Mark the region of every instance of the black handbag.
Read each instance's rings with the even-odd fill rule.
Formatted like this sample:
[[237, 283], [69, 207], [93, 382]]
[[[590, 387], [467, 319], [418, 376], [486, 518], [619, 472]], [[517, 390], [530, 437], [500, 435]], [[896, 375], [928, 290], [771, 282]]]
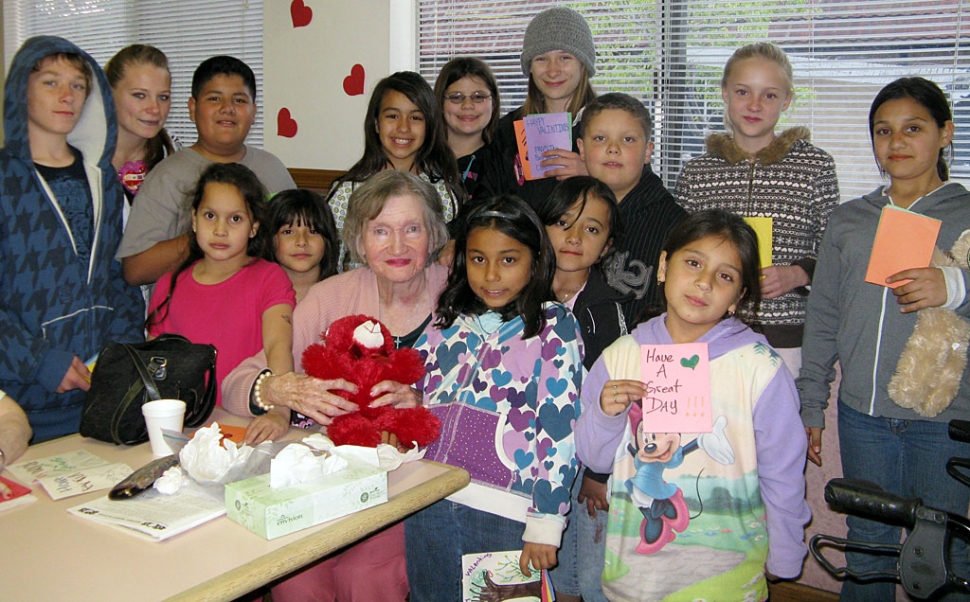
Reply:
[[80, 435], [116, 444], [135, 445], [149, 440], [141, 407], [145, 402], [161, 399], [180, 399], [186, 403], [184, 426], [191, 428], [201, 426], [213, 411], [216, 400], [216, 349], [213, 345], [193, 343], [180, 335], [164, 334], [151, 341], [134, 344], [109, 342], [99, 354], [81, 417]]

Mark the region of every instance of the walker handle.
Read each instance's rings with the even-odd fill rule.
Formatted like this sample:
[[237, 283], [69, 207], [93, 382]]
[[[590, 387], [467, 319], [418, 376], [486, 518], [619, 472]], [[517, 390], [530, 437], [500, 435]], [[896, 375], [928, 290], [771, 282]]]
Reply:
[[916, 519], [916, 509], [923, 504], [919, 498], [904, 498], [884, 491], [879, 486], [867, 481], [841, 478], [829, 480], [824, 490], [824, 499], [831, 505], [852, 514], [881, 522], [898, 524], [912, 529]]

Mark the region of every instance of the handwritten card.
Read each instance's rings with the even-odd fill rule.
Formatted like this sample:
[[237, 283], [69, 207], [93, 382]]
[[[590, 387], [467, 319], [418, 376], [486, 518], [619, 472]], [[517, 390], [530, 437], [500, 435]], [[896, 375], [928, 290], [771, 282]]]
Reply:
[[102, 465], [70, 472], [59, 473], [37, 479], [37, 481], [50, 496], [53, 500], [57, 500], [112, 487], [132, 474], [133, 470], [124, 463], [115, 463]]
[[531, 165], [529, 158], [524, 124], [522, 120], [515, 120], [513, 124], [518, 153], [518, 159], [520, 163], [521, 172], [520, 177], [521, 180], [531, 180], [535, 179], [532, 174]]
[[895, 288], [911, 281], [907, 280], [886, 284], [886, 278], [903, 270], [929, 266], [941, 225], [941, 221], [888, 204], [882, 210], [873, 245], [865, 281], [873, 284]]
[[84, 450], [76, 450], [76, 451], [10, 465], [6, 468], [17, 478], [26, 484], [34, 481], [51, 475], [68, 473], [108, 464], [104, 459]]
[[757, 239], [759, 250], [759, 259], [760, 267], [764, 268], [772, 265], [773, 233], [773, 217], [750, 216], [743, 219], [755, 232]]
[[527, 157], [529, 157], [532, 177], [527, 179], [539, 179], [547, 177], [546, 172], [557, 167], [552, 166], [546, 167], [541, 166], [542, 156], [546, 151], [558, 149], [570, 150], [572, 146], [571, 117], [569, 112], [558, 113], [540, 114], [523, 117], [523, 122], [527, 148]]
[[648, 394], [641, 402], [644, 425], [653, 433], [703, 433], [712, 432], [713, 420], [710, 403], [711, 389], [708, 347], [706, 342], [668, 345], [641, 345], [641, 359], [643, 382], [647, 384]]
[[554, 596], [547, 571], [532, 571], [531, 577], [525, 577], [519, 568], [520, 550], [472, 554], [462, 555], [462, 602], [481, 602], [495, 600], [554, 601]]

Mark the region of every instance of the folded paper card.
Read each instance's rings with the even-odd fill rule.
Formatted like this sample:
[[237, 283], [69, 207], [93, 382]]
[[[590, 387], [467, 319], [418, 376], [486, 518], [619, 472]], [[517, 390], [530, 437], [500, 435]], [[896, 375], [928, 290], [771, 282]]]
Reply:
[[555, 600], [551, 582], [547, 571], [531, 571], [529, 578], [522, 574], [519, 564], [521, 550], [505, 551], [462, 555], [462, 602], [475, 602], [485, 600], [508, 600], [544, 602]]
[[911, 281], [905, 280], [887, 284], [886, 279], [890, 276], [906, 269], [929, 267], [941, 224], [939, 220], [922, 215], [888, 204], [882, 210], [873, 245], [865, 281], [873, 284], [895, 288]]
[[773, 233], [773, 217], [748, 216], [743, 219], [755, 232], [759, 248], [759, 267], [764, 268], [772, 265]]
[[11, 474], [25, 483], [30, 483], [45, 477], [73, 472], [98, 466], [107, 465], [107, 461], [89, 452], [81, 449], [39, 459], [20, 462], [6, 467]]
[[527, 181], [535, 179], [532, 173], [530, 160], [528, 154], [528, 148], [524, 124], [522, 120], [513, 121], [513, 125], [518, 153], [517, 158], [520, 164], [516, 166], [520, 171], [518, 179]]
[[121, 463], [100, 465], [68, 472], [62, 472], [37, 479], [37, 481], [50, 496], [54, 500], [65, 498], [112, 487], [133, 473], [132, 469], [127, 464]]
[[521, 121], [521, 129], [514, 124], [519, 154], [523, 163], [524, 179], [529, 180], [548, 177], [545, 172], [556, 167], [552, 166], [544, 167], [540, 164], [543, 160], [543, 155], [546, 151], [559, 149], [572, 150], [571, 114], [567, 112], [559, 113], [539, 114], [526, 116]]
[[707, 343], [687, 343], [667, 345], [641, 345], [641, 360], [643, 381], [647, 386], [648, 395], [640, 401], [644, 421], [649, 420], [650, 432], [665, 433], [708, 433], [712, 431], [713, 423], [711, 408], [711, 389], [708, 348]]

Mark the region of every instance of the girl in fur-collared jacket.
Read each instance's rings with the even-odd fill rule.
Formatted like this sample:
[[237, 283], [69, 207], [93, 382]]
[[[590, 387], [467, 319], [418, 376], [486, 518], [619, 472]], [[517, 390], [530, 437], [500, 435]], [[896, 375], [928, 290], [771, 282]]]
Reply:
[[829, 216], [840, 201], [834, 159], [809, 142], [810, 132], [805, 127], [795, 127], [776, 136], [775, 129], [782, 111], [787, 109], [793, 98], [792, 68], [784, 51], [768, 41], [740, 47], [727, 62], [721, 84], [728, 133], [713, 134], [706, 141], [707, 153], [688, 162], [679, 176], [675, 191], [679, 203], [690, 212], [714, 208], [724, 209], [745, 217], [771, 217], [772, 242], [771, 263], [762, 269], [760, 310], [752, 324], [784, 358], [793, 375], [798, 374], [808, 286], [811, 282], [819, 245]]

